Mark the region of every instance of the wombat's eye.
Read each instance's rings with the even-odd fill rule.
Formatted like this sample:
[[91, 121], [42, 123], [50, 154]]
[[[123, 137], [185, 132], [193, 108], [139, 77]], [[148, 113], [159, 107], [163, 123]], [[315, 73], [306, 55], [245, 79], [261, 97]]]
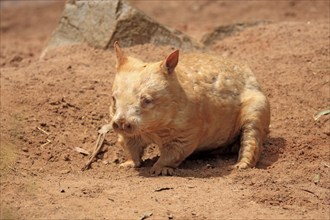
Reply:
[[150, 97], [141, 97], [141, 103], [142, 107], [146, 107], [151, 105], [153, 103], [153, 99]]
[[150, 99], [145, 98], [144, 101], [143, 99], [144, 104], [148, 104], [152, 103], [152, 100]]

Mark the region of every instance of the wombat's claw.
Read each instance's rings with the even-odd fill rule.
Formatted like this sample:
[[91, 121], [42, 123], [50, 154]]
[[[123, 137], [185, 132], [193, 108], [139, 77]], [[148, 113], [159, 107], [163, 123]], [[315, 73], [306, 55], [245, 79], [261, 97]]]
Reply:
[[141, 165], [137, 163], [132, 160], [129, 160], [125, 162], [120, 164], [119, 166], [122, 167], [135, 168], [140, 166]]
[[157, 166], [153, 166], [150, 171], [151, 174], [155, 176], [160, 176], [158, 175], [167, 176], [172, 176], [174, 173], [174, 169], [170, 167], [163, 167]]

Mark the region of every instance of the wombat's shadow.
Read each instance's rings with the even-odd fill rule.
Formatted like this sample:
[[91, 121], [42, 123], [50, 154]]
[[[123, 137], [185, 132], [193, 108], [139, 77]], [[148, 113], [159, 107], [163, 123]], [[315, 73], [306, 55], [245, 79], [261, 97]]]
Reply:
[[[236, 163], [238, 154], [225, 151], [213, 150], [215, 151], [210, 151], [194, 154], [188, 157], [175, 171], [174, 176], [183, 177], [205, 178], [229, 175], [233, 170], [233, 166]], [[266, 169], [278, 160], [280, 154], [283, 150], [286, 144], [285, 139], [281, 137], [268, 137], [265, 142], [263, 152], [258, 163], [257, 164], [256, 169]], [[147, 177], [151, 177], [149, 171], [152, 166], [156, 161], [160, 157], [156, 156], [146, 160], [142, 163], [142, 167], [138, 169], [141, 176]], [[235, 142], [233, 145], [240, 144]]]

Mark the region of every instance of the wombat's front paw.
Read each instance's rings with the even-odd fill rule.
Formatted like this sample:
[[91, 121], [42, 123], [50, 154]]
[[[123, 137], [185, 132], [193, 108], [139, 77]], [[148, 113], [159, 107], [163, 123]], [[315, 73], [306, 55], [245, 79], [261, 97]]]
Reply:
[[125, 162], [120, 164], [120, 165], [118, 166], [123, 167], [135, 168], [140, 166], [140, 163], [134, 162], [133, 160], [129, 160]]
[[151, 174], [156, 176], [161, 175], [166, 176], [171, 175], [169, 176], [173, 175], [174, 171], [174, 169], [170, 167], [167, 167], [155, 165], [151, 168], [150, 172]]
[[237, 163], [233, 166], [233, 169], [246, 169], [251, 167], [247, 162], [241, 161]]

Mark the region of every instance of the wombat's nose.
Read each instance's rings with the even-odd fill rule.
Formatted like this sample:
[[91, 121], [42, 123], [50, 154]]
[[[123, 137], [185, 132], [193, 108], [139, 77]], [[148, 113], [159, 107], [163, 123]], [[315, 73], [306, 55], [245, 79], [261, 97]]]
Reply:
[[123, 131], [130, 132], [133, 130], [133, 126], [125, 120], [121, 119], [119, 120], [117, 120], [113, 122], [112, 126], [114, 130], [119, 130]]

